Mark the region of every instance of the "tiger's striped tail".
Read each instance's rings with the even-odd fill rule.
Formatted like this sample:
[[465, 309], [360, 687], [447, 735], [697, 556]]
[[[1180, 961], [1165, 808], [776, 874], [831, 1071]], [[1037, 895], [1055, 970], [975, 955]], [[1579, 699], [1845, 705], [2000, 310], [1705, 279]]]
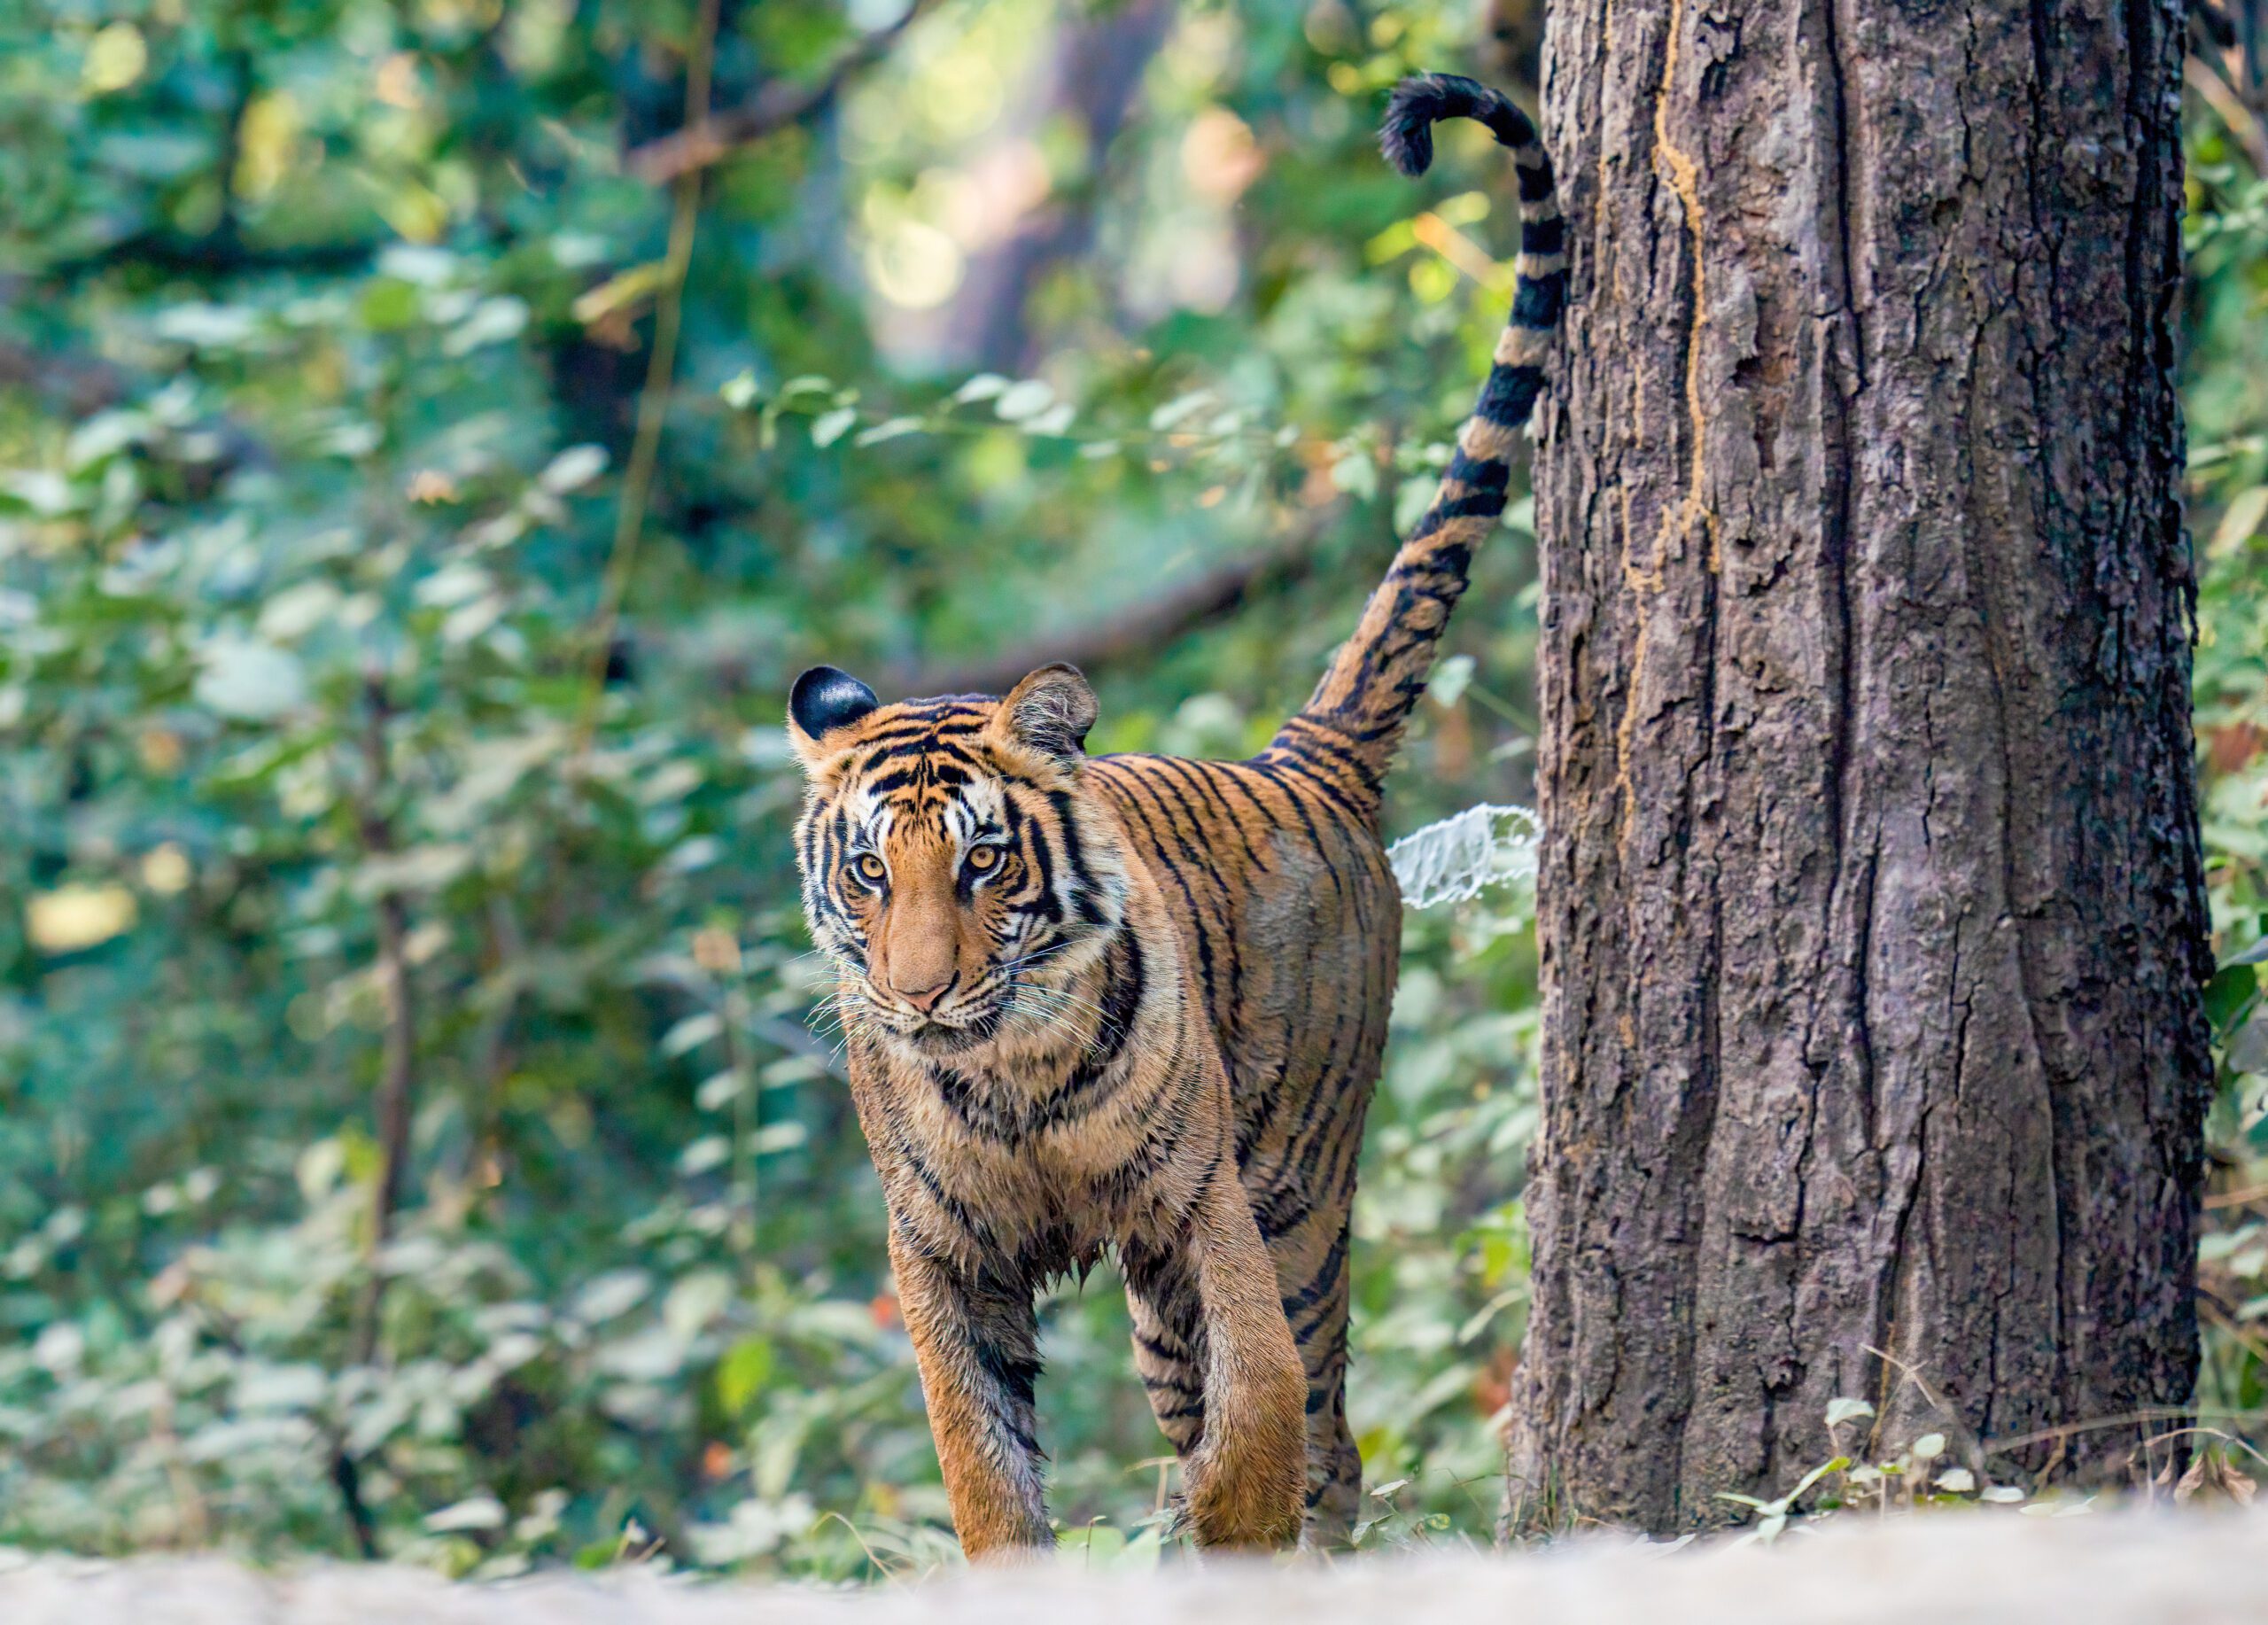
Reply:
[[1279, 732], [1275, 746], [1288, 754], [1326, 758], [1362, 778], [1375, 797], [1411, 710], [1425, 688], [1439, 639], [1465, 586], [1472, 553], [1494, 528], [1505, 508], [1512, 446], [1545, 382], [1542, 365], [1565, 303], [1566, 282], [1564, 223], [1556, 198], [1551, 164], [1527, 115], [1502, 94], [1463, 77], [1429, 74], [1408, 78], [1394, 91], [1381, 131], [1381, 150], [1398, 168], [1413, 178], [1427, 169], [1433, 156], [1432, 124], [1461, 116], [1484, 123], [1513, 156], [1518, 179], [1521, 233], [1516, 296], [1475, 409], [1460, 431], [1456, 451], [1430, 508], [1402, 545], [1386, 575], [1303, 711]]

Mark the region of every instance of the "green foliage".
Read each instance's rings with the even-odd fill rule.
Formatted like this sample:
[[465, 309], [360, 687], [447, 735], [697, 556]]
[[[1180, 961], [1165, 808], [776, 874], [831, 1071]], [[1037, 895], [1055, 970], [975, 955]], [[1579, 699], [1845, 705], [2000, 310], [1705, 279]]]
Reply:
[[2208, 1332], [2200, 1403], [2255, 1420], [2268, 1407], [2268, 999], [2263, 999], [2263, 965], [2268, 965], [2268, 179], [2250, 171], [2233, 143], [2200, 119], [2192, 152], [2190, 374], [2186, 395], [2192, 447], [2191, 525], [2201, 563], [2195, 697], [2209, 889], [2221, 968], [2206, 991], [2220, 1067], [2209, 1132], [2217, 1165], [2201, 1256], [2201, 1305]]
[[[354, 1549], [336, 1464], [348, 1459], [381, 1550], [460, 1573], [644, 1559], [848, 1579], [932, 1566], [951, 1550], [909, 1349], [887, 1289], [880, 1212], [798, 919], [786, 836], [798, 791], [778, 723], [788, 678], [821, 657], [885, 681], [1042, 644], [1294, 535], [1308, 568], [1264, 582], [1248, 612], [1100, 670], [1100, 749], [1248, 750], [1303, 696], [1433, 474], [1502, 316], [1511, 238], [1485, 144], [1446, 143], [1443, 179], [1416, 193], [1371, 148], [1377, 92], [1409, 68], [1469, 60], [1472, 8], [1428, 1], [1184, 10], [1107, 154], [1021, 100], [1054, 30], [1088, 11], [1045, 0], [945, 0], [831, 110], [730, 154], [705, 173], [657, 474], [633, 550], [613, 541], [657, 306], [672, 299], [668, 195], [623, 159], [679, 125], [696, 8], [542, 0], [160, 0], [114, 8], [31, 0], [0, 30], [0, 1542], [103, 1551], [212, 1543], [263, 1554]], [[1517, 882], [1409, 919], [1404, 976], [1356, 1214], [1354, 1419], [1374, 1490], [1366, 1541], [1484, 1538], [1496, 1512], [1499, 1421], [1527, 1299], [1520, 1162], [1533, 1128], [1536, 959]], [[2249, 950], [2268, 935], [2267, 203], [2209, 128], [2199, 133], [2191, 396], [2203, 587], [2198, 691], [2217, 923], [2232, 969], [2217, 991], [2229, 1192], [2268, 1178], [2268, 1031]], [[1071, 1561], [1152, 1562], [1171, 1475], [1128, 1360], [1123, 1309], [1102, 1274], [1050, 1305], [1042, 1403]], [[1487, 552], [1394, 797], [1400, 828], [1530, 796], [1533, 542], [1518, 522]], [[735, 107], [781, 78], [816, 84], [877, 8], [773, 0], [723, 8], [714, 101]], [[2235, 1202], [2209, 1249], [2216, 1403], [2262, 1406], [2268, 1243]], [[1036, 280], [1014, 355], [958, 348], [1003, 234], [1064, 210], [1085, 233]], [[415, 1106], [403, 1205], [379, 1242], [374, 1093], [405, 1038]], [[625, 587], [616, 639], [600, 609], [610, 563]], [[398, 951], [415, 993], [404, 1019], [383, 969]]]

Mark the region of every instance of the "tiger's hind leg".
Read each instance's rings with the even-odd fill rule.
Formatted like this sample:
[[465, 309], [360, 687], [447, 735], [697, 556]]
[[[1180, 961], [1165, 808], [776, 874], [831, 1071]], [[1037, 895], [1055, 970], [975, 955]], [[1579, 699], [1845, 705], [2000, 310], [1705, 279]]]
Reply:
[[1135, 1365], [1158, 1425], [1177, 1454], [1185, 1461], [1202, 1442], [1205, 1412], [1202, 1377], [1206, 1357], [1203, 1320], [1194, 1287], [1175, 1259], [1137, 1255], [1126, 1258], [1126, 1293], [1132, 1326]]
[[1315, 1210], [1289, 1234], [1270, 1238], [1285, 1312], [1307, 1374], [1307, 1512], [1301, 1543], [1310, 1549], [1344, 1545], [1351, 1534], [1360, 1503], [1363, 1465], [1346, 1418], [1347, 1342], [1350, 1290], [1348, 1208], [1352, 1193], [1351, 1174], [1342, 1200]]
[[[1343, 1546], [1352, 1534], [1360, 1505], [1363, 1466], [1347, 1418], [1349, 1309], [1351, 1294], [1351, 1216], [1364, 1121], [1379, 1070], [1385, 1030], [1383, 1018], [1366, 1025], [1337, 1066], [1327, 1067], [1307, 1099], [1309, 1109], [1289, 1118], [1280, 1137], [1265, 1138], [1243, 1169], [1243, 1183], [1276, 1272], [1280, 1301], [1306, 1375], [1306, 1513], [1301, 1539], [1304, 1548]], [[1383, 1010], [1382, 999], [1363, 1007]]]

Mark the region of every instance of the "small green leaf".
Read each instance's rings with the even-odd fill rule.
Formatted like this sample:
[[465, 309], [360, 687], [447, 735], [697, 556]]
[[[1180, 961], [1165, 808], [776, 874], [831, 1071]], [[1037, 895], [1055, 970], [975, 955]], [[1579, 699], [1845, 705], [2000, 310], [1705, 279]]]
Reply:
[[716, 1073], [703, 1082], [696, 1091], [695, 1104], [703, 1111], [719, 1111], [740, 1098], [745, 1087], [742, 1075], [737, 1070], [728, 1069]]
[[822, 448], [832, 445], [853, 426], [858, 416], [854, 408], [841, 407], [831, 409], [813, 420], [811, 432], [813, 445]]
[[557, 455], [538, 477], [538, 485], [552, 494], [562, 495], [583, 487], [605, 470], [609, 457], [603, 447], [586, 443], [570, 447]]
[[923, 424], [920, 418], [908, 416], [897, 416], [861, 431], [853, 439], [854, 447], [864, 447], [882, 443], [919, 432]]
[[1784, 1506], [1790, 1504], [1821, 1479], [1830, 1473], [1844, 1471], [1851, 1466], [1850, 1458], [1839, 1456], [1816, 1466], [1807, 1473], [1778, 1504]]
[[433, 1512], [424, 1519], [425, 1528], [435, 1533], [493, 1529], [501, 1527], [506, 1519], [505, 1508], [492, 1494], [483, 1492]]
[[1339, 489], [1362, 501], [1369, 501], [1376, 498], [1378, 488], [1378, 471], [1376, 463], [1366, 451], [1357, 447], [1346, 452], [1333, 464], [1330, 471], [1332, 483]]
[[2253, 965], [2239, 962], [2221, 969], [2206, 985], [2204, 1000], [2209, 1020], [2216, 1035], [2225, 1038], [2233, 1028], [2237, 1017], [2249, 1007], [2257, 990], [2257, 973]]
[[1441, 660], [1431, 677], [1426, 690], [1428, 697], [1445, 709], [1454, 707], [1471, 681], [1476, 664], [1472, 655], [1457, 654]]
[[804, 1124], [790, 1120], [766, 1124], [752, 1138], [751, 1147], [757, 1155], [796, 1148], [804, 1144], [809, 1135]]
[[774, 1348], [768, 1338], [753, 1335], [733, 1344], [718, 1365], [716, 1378], [718, 1402], [729, 1415], [739, 1416], [767, 1383], [775, 1364]]
[[681, 1175], [691, 1178], [708, 1172], [725, 1164], [731, 1157], [731, 1142], [725, 1135], [716, 1134], [695, 1139], [680, 1154], [677, 1169]]
[[1028, 379], [1014, 383], [1001, 393], [995, 402], [995, 414], [1005, 422], [1020, 423], [1034, 418], [1054, 404], [1055, 393], [1052, 387], [1042, 380]]
[[722, 1030], [721, 1018], [714, 1012], [703, 1012], [683, 1018], [672, 1026], [662, 1039], [660, 1047], [664, 1055], [673, 1058], [683, 1055], [718, 1037]]
[[2231, 501], [2206, 549], [2209, 556], [2218, 558], [2232, 556], [2262, 526], [2264, 519], [2268, 519], [2268, 486], [2256, 486], [2244, 490]]
[[1182, 395], [1153, 410], [1149, 418], [1149, 426], [1153, 431], [1162, 432], [1173, 429], [1212, 403], [1215, 398], [1210, 389], [1200, 389]]
[[629, 268], [581, 294], [572, 303], [571, 313], [577, 322], [587, 325], [638, 304], [659, 291], [668, 278], [668, 262], [656, 260]]

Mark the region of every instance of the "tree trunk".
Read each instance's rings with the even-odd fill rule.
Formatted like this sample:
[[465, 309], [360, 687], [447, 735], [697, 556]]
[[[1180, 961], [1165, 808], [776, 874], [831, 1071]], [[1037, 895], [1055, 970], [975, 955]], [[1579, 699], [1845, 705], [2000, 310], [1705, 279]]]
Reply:
[[2190, 1399], [2196, 1366], [2193, 1254], [2210, 1061], [2198, 983], [2209, 968], [2188, 711], [2193, 568], [2176, 499], [2182, 453], [2169, 322], [2179, 272], [2181, 8], [2155, 0], [1968, 0], [1967, 4], [1559, 0], [1546, 55], [1547, 136], [1562, 175], [1573, 261], [1568, 338], [1545, 401], [1537, 468], [1544, 580], [1542, 768], [1545, 1116], [1529, 1198], [1536, 1289], [1512, 1439], [1513, 1504], [1531, 1520], [1597, 1519], [1669, 1532], [1720, 1518], [1719, 1490], [1775, 1496], [1831, 1453], [1822, 1412], [1837, 1395], [1876, 1403], [1875, 1450], [1939, 1428], [1995, 1475], [2122, 1471], [2137, 1428], [2077, 1426]]
[[1064, 18], [1048, 73], [1052, 81], [1043, 97], [1014, 119], [1000, 143], [1034, 142], [1049, 123], [1068, 120], [1082, 130], [1086, 171], [1071, 195], [1051, 197], [1018, 222], [1009, 237], [973, 260], [967, 283], [942, 323], [957, 360], [1019, 374], [1036, 364], [1027, 304], [1047, 271], [1084, 253], [1094, 237], [1101, 198], [1100, 173], [1138, 102], [1146, 71], [1170, 34], [1178, 12], [1177, 0], [1122, 0], [1121, 4]]

